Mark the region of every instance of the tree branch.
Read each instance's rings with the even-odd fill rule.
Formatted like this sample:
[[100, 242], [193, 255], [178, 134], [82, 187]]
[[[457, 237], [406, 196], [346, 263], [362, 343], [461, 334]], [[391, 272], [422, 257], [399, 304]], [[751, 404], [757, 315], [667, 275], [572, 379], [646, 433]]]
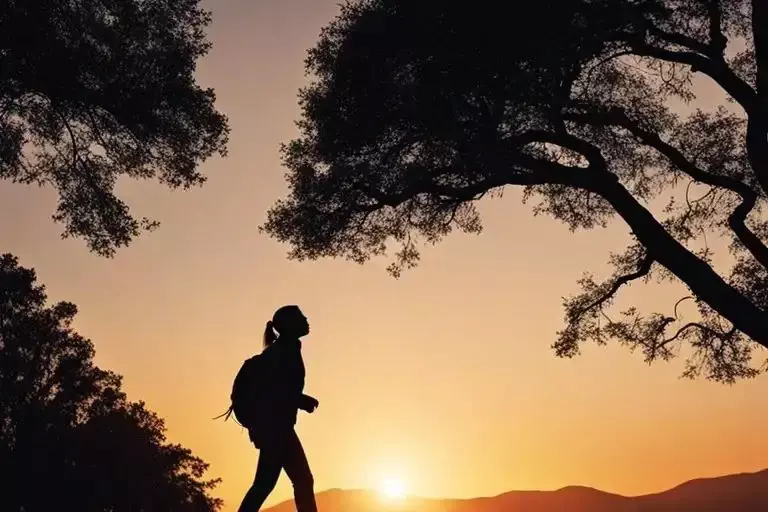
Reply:
[[[481, 180], [459, 187], [435, 183], [435, 177], [442, 175], [460, 176], [466, 173], [465, 169], [459, 166], [447, 167], [434, 172], [426, 167], [413, 165], [405, 170], [404, 175], [418, 177], [400, 191], [383, 191], [359, 182], [352, 187], [379, 203], [368, 206], [374, 210], [384, 206], [396, 207], [419, 194], [432, 194], [460, 201], [471, 201], [491, 189], [507, 185], [531, 186], [535, 185], [558, 184], [587, 189], [594, 187], [596, 182], [603, 180], [618, 181], [617, 177], [606, 170], [606, 162], [599, 149], [588, 142], [572, 135], [533, 130], [505, 140], [511, 150], [506, 160], [497, 163], [499, 168], [512, 168], [509, 172], [491, 172]], [[520, 148], [531, 143], [548, 143], [558, 145], [582, 154], [589, 161], [589, 167], [569, 166], [519, 153]]]
[[755, 55], [757, 70], [757, 91], [761, 98], [761, 103], [764, 111], [768, 112], [768, 3], [764, 0], [752, 0], [752, 27], [755, 50]]
[[752, 21], [753, 41], [755, 52], [756, 78], [756, 107], [747, 111], [748, 115], [747, 136], [747, 147], [750, 163], [764, 191], [768, 194], [768, 3], [764, 0], [752, 0]]
[[[709, 4], [710, 16], [710, 35], [715, 38], [703, 53], [699, 50], [689, 51], [675, 51], [654, 46], [643, 41], [639, 41], [637, 37], [631, 38], [629, 44], [635, 54], [690, 66], [692, 71], [702, 72], [712, 79], [744, 109], [748, 117], [747, 146], [750, 163], [764, 191], [768, 194], [768, 3], [764, 0], [753, 0], [753, 29], [757, 69], [757, 91], [742, 79], [728, 66], [719, 47], [724, 48], [726, 41], [721, 31], [720, 24], [721, 13], [717, 1], [711, 0]], [[662, 33], [671, 38], [667, 41], [694, 49], [701, 44], [683, 35]]]
[[[419, 173], [424, 177], [411, 183], [399, 191], [384, 191], [368, 186], [361, 182], [355, 183], [353, 187], [379, 204], [368, 205], [372, 209], [378, 209], [384, 206], [396, 207], [421, 194], [426, 193], [446, 197], [460, 201], [469, 201], [474, 200], [481, 194], [491, 189], [507, 184], [505, 179], [500, 176], [495, 175], [467, 185], [460, 187], [436, 184], [425, 168], [417, 168], [411, 167], [411, 174]], [[452, 172], [457, 174], [460, 169], [445, 168], [444, 173]], [[531, 181], [535, 181], [531, 175]]]
[[722, 12], [719, 0], [708, 0], [707, 5], [710, 20], [709, 27], [709, 37], [708, 54], [714, 59], [720, 61], [724, 61], [724, 55], [727, 45], [727, 39], [722, 30]]
[[687, 300], [692, 300], [695, 298], [692, 296], [687, 296], [682, 298], [677, 301], [674, 307], [674, 314], [676, 321], [679, 317], [678, 312], [678, 308], [681, 303]]
[[[763, 110], [757, 111], [749, 115], [747, 125], [746, 145], [750, 164], [764, 192], [768, 195], [768, 105]], [[768, 101], [763, 98], [763, 102]]]
[[529, 131], [509, 139], [515, 146], [520, 147], [532, 143], [547, 143], [560, 146], [580, 154], [589, 162], [591, 168], [596, 169], [606, 169], [606, 162], [599, 148], [583, 139], [577, 137], [564, 132], [553, 133], [541, 130], [529, 130]]
[[653, 148], [668, 159], [673, 165], [696, 181], [715, 187], [727, 189], [739, 195], [742, 200], [738, 207], [732, 212], [728, 219], [729, 225], [741, 242], [762, 265], [768, 268], [768, 247], [748, 227], [745, 222], [748, 215], [755, 207], [758, 197], [756, 192], [746, 184], [736, 179], [726, 176], [709, 173], [697, 167], [679, 150], [661, 139], [658, 134], [645, 130], [622, 111], [614, 110], [607, 113], [567, 114], [566, 119], [606, 126], [619, 126], [626, 129], [643, 143]]
[[600, 306], [613, 297], [621, 287], [630, 282], [644, 277], [648, 275], [652, 267], [654, 260], [647, 252], [639, 262], [637, 270], [634, 272], [620, 276], [615, 280], [607, 292], [606, 292], [591, 303], [580, 310], [575, 317], [577, 319], [586, 312]]
[[657, 36], [662, 41], [680, 46], [697, 53], [707, 56], [710, 50], [709, 46], [689, 36], [683, 34], [668, 32], [653, 26], [648, 28], [651, 35]]
[[690, 322], [678, 329], [676, 333], [671, 337], [664, 340], [659, 343], [657, 348], [662, 348], [673, 342], [690, 329], [695, 328], [708, 333], [723, 341], [728, 339], [736, 331], [732, 331], [729, 333], [722, 333], [700, 323], [696, 322]]
[[715, 312], [728, 319], [735, 327], [764, 347], [768, 348], [768, 325], [765, 321], [766, 313], [724, 280], [710, 265], [690, 251], [671, 235], [666, 230], [650, 212], [619, 182], [609, 183], [603, 181], [595, 191], [611, 204], [616, 211], [628, 224], [637, 238], [654, 258], [688, 286], [692, 293], [711, 307]]
[[697, 53], [688, 51], [675, 51], [656, 47], [646, 43], [633, 43], [631, 46], [633, 53], [639, 56], [655, 58], [669, 62], [688, 65], [694, 72], [699, 71], [709, 76], [745, 109], [748, 114], [758, 109], [758, 100], [756, 92], [750, 85], [735, 74], [724, 62], [720, 63]]
[[74, 132], [68, 120], [55, 105], [52, 100], [48, 100], [50, 107], [60, 120], [68, 133], [72, 146], [72, 172], [76, 172], [77, 168], [77, 163], [79, 159], [78, 154], [79, 154], [77, 140], [74, 134]]

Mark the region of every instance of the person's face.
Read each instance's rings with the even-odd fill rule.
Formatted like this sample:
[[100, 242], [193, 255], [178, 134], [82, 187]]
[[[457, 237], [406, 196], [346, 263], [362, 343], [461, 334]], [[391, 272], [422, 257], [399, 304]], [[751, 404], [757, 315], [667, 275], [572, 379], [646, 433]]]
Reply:
[[296, 324], [297, 333], [299, 336], [303, 336], [309, 334], [310, 328], [308, 320], [301, 310], [297, 308], [296, 313], [295, 326]]

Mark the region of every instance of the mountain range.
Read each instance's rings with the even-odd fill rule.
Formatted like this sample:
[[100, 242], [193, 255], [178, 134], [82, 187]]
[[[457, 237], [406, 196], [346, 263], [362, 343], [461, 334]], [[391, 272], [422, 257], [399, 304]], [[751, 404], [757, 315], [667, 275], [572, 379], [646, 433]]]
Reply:
[[[691, 480], [668, 490], [657, 493], [631, 497], [608, 493], [590, 487], [572, 486], [552, 491], [512, 491], [497, 496], [468, 499], [435, 499], [411, 497], [399, 501], [387, 500], [374, 491], [333, 489], [317, 493], [318, 512], [764, 512], [768, 511], [768, 469], [762, 471]], [[295, 508], [291, 500], [270, 508], [265, 512], [294, 512]]]

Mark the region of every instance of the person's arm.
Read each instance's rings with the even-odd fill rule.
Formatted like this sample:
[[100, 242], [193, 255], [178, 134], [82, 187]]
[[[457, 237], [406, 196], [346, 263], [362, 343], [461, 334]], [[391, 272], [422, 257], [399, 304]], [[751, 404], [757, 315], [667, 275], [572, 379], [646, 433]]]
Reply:
[[307, 412], [311, 413], [319, 406], [319, 401], [313, 397], [305, 394], [301, 394], [299, 401], [299, 409], [303, 410]]

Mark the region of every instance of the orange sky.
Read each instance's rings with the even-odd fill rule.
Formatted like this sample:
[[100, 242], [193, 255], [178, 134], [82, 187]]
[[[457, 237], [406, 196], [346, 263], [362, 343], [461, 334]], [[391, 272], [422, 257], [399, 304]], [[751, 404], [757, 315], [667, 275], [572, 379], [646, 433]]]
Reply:
[[[317, 489], [371, 487], [387, 476], [401, 477], [415, 495], [462, 497], [489, 495], [513, 489], [551, 489], [576, 483], [630, 495], [659, 490], [689, 478], [768, 468], [768, 377], [730, 387], [678, 379], [683, 361], [648, 368], [639, 357], [617, 347], [589, 348], [577, 360], [557, 360], [549, 347], [562, 323], [561, 297], [577, 290], [576, 281], [584, 270], [603, 272], [608, 251], [625, 247], [628, 230], [619, 222], [607, 230], [570, 235], [565, 227], [548, 218], [533, 218], [515, 190], [482, 205], [486, 230], [481, 236], [456, 235], [423, 254], [423, 265], [396, 281], [386, 274], [384, 260], [362, 267], [342, 261], [287, 262], [284, 248], [256, 232], [270, 204], [286, 190], [276, 148], [294, 134], [297, 89], [303, 82], [303, 54], [336, 11], [337, 0], [212, 0], [214, 49], [199, 68], [200, 81], [217, 89], [219, 107], [231, 117], [230, 157], [206, 163], [207, 186], [187, 192], [172, 192], [151, 183], [122, 183], [119, 188], [138, 214], [161, 219], [162, 227], [108, 261], [88, 253], [82, 241], [59, 240], [60, 227], [49, 221], [56, 204], [54, 192], [0, 183], [0, 249], [18, 254], [23, 265], [35, 267], [52, 300], [71, 300], [81, 308], [76, 327], [95, 342], [98, 363], [123, 375], [130, 398], [144, 400], [168, 422], [170, 440], [183, 443], [211, 464], [211, 474], [225, 479], [218, 491], [233, 512], [251, 479], [257, 455], [237, 425], [209, 419], [227, 408], [231, 380], [241, 361], [257, 349], [264, 323], [279, 304], [298, 303], [311, 320], [313, 333], [306, 341], [307, 390], [322, 402], [316, 414], [301, 416], [299, 426], [315, 475]], [[670, 309], [679, 295], [637, 285], [625, 296]], [[284, 475], [269, 503], [290, 498], [290, 486]]]

